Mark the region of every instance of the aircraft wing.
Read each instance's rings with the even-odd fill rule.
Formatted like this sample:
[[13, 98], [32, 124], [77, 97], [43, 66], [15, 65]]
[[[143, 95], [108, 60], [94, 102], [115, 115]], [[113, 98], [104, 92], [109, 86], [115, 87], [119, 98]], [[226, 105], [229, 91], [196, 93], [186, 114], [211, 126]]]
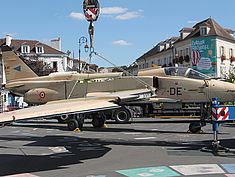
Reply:
[[50, 102], [49, 103], [44, 105], [36, 106], [31, 107], [9, 112], [7, 112], [0, 114], [0, 123], [8, 123], [21, 120], [45, 117], [53, 117], [58, 115], [73, 114], [91, 112], [95, 112], [101, 110], [105, 110], [119, 108], [120, 106], [111, 101], [114, 101], [118, 98], [108, 98], [102, 97], [104, 98], [90, 98], [84, 99], [86, 98], [73, 99], [65, 100]]
[[88, 94], [86, 98], [81, 98], [62, 100], [55, 101], [49, 102], [45, 105], [35, 106], [14, 111], [4, 113], [0, 114], [0, 123], [7, 123], [21, 120], [45, 117], [53, 117], [61, 115], [94, 112], [105, 110], [115, 109], [120, 108], [121, 103], [130, 101], [134, 101], [140, 99], [148, 98], [151, 97], [152, 93], [149, 89], [137, 89], [133, 90], [114, 92], [92, 93]]
[[146, 88], [147, 89], [140, 89], [130, 90], [114, 92], [98, 92], [88, 93], [87, 96], [90, 97], [96, 97], [100, 98], [104, 97], [109, 98], [116, 97], [122, 102], [133, 101], [146, 98], [150, 98], [153, 94], [152, 91]]

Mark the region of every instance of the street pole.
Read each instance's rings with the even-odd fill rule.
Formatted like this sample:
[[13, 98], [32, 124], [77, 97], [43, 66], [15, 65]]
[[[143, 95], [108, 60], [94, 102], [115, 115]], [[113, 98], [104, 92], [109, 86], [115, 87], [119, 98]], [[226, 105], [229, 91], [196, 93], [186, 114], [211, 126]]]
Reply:
[[84, 46], [85, 50], [86, 51], [88, 47], [87, 42], [87, 38], [83, 36], [79, 38], [79, 54], [78, 52], [79, 56], [78, 55], [79, 59], [79, 73], [81, 73], [81, 45], [84, 44], [85, 44], [85, 48]]

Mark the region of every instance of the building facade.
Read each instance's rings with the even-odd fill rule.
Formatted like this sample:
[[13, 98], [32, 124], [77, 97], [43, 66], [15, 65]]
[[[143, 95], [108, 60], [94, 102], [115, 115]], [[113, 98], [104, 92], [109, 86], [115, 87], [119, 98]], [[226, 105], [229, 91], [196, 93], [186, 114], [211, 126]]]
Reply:
[[230, 29], [222, 28], [217, 22], [211, 18], [205, 20], [198, 23], [191, 28], [184, 28], [179, 31], [180, 33], [179, 37], [173, 37], [159, 43], [153, 48], [137, 59], [136, 61], [138, 64], [138, 69], [143, 69], [150, 68], [154, 64], [164, 67], [169, 66], [175, 65], [179, 66], [190, 67], [199, 71], [212, 77], [219, 77], [224, 78], [229, 77], [230, 72], [234, 72], [235, 62], [235, 39], [233, 35], [234, 31]]
[[[51, 68], [53, 72], [63, 72], [67, 70], [67, 54], [61, 51], [61, 42], [60, 38], [51, 41], [52, 46], [56, 47], [54, 48], [52, 47], [42, 43], [36, 40], [18, 40], [12, 39], [12, 37], [8, 35], [3, 39], [0, 39], [0, 46], [7, 45], [11, 47], [19, 56], [23, 56], [24, 59], [34, 61], [36, 60], [41, 61]], [[1, 89], [0, 108], [0, 112], [9, 111], [13, 109], [20, 108], [28, 105], [23, 102], [23, 98], [15, 95], [5, 90]], [[4, 66], [3, 68], [2, 61], [0, 61], [0, 81], [1, 83], [5, 83]]]
[[66, 71], [67, 67], [67, 54], [61, 51], [61, 40], [60, 38], [52, 40], [51, 39], [51, 44], [53, 47], [50, 46], [40, 42], [36, 40], [18, 40], [12, 39], [12, 37], [8, 35], [3, 39], [0, 39], [0, 46], [5, 45], [7, 45], [11, 47], [15, 52], [22, 56], [26, 59], [31, 60], [38, 60], [42, 61], [50, 66], [53, 70], [58, 72], [62, 72]]

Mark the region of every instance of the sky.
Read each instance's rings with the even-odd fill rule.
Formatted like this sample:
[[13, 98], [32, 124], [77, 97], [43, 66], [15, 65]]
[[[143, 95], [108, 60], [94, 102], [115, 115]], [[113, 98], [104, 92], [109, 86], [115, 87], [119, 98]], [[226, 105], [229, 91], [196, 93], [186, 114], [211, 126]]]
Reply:
[[[191, 27], [197, 23], [210, 17], [217, 21], [221, 26], [235, 30], [235, 17], [234, 12], [235, 4], [235, 0], [222, 0], [224, 1], [214, 0], [158, 0], [99, 0], [101, 8], [101, 13], [98, 19], [94, 24], [95, 29], [94, 42], [94, 50], [100, 55], [116, 65], [130, 65], [138, 58], [153, 47], [159, 42], [173, 36], [179, 36], [179, 31], [184, 27]], [[1, 11], [0, 38], [4, 38], [7, 34], [11, 35], [14, 39], [36, 40], [50, 45], [50, 40], [60, 37], [62, 41], [62, 51], [71, 51], [78, 58], [78, 40], [83, 36], [89, 38], [88, 33], [88, 29], [89, 23], [84, 19], [82, 7], [83, 0], [42, 0], [38, 1], [26, 0], [14, 0], [6, 1], [1, 0]], [[99, 57], [93, 55], [91, 62], [101, 66], [113, 66]], [[81, 58], [87, 61], [90, 55], [83, 50], [83, 45], [81, 45]]]

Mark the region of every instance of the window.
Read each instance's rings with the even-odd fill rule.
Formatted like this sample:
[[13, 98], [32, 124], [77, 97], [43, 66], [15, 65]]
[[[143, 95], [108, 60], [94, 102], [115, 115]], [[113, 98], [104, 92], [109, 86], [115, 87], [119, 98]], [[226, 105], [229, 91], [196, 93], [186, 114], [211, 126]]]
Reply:
[[200, 30], [200, 35], [203, 36], [208, 35], [208, 28], [206, 27], [201, 27]]
[[158, 60], [158, 64], [160, 67], [161, 63], [161, 59]]
[[183, 50], [180, 50], [180, 56], [183, 56]]
[[234, 49], [230, 48], [229, 53], [229, 58], [233, 57], [233, 50]]
[[21, 53], [26, 54], [26, 53], [30, 53], [30, 47], [28, 45], [25, 45], [21, 46]]
[[43, 46], [36, 46], [36, 52], [37, 54], [41, 54], [44, 53], [44, 49]]
[[222, 45], [220, 48], [220, 56], [224, 56], [225, 52], [224, 54], [224, 47]]
[[180, 38], [183, 39], [183, 32], [180, 33]]
[[164, 58], [164, 63], [162, 64], [167, 64], [167, 60], [168, 59]]
[[186, 48], [186, 55], [189, 55], [189, 48]]
[[56, 61], [52, 62], [53, 67], [52, 65], [53, 69], [53, 70], [57, 71], [57, 62]]

